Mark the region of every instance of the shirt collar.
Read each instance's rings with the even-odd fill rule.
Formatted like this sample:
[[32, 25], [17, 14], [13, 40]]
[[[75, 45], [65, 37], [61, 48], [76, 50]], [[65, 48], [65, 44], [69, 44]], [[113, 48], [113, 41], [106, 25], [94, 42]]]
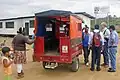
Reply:
[[101, 30], [95, 29], [94, 32], [99, 32]]
[[103, 32], [107, 29], [106, 26], [103, 30]]

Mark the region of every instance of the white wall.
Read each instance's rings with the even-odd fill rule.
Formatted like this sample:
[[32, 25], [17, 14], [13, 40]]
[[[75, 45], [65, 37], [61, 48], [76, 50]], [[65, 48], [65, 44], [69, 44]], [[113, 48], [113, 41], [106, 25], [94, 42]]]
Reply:
[[83, 28], [85, 24], [86, 25], [89, 27], [89, 31], [91, 27], [91, 19], [90, 18], [85, 16], [81, 14], [77, 14], [79, 17], [83, 19], [84, 23], [82, 25]]
[[[3, 34], [12, 35], [16, 34], [17, 25], [17, 21], [15, 20], [7, 20], [5, 21], [0, 21], [1, 22], [2, 22], [3, 26], [3, 28], [0, 28], [0, 34]], [[6, 28], [6, 22], [14, 22], [14, 28]]]
[[34, 28], [30, 28], [30, 23], [29, 22], [30, 20], [34, 20], [34, 18], [27, 18], [22, 20], [23, 27], [25, 27], [25, 23], [28, 22], [29, 24], [29, 35], [33, 35], [33, 32]]
[[[26, 18], [22, 19], [18, 19], [12, 20], [0, 21], [1, 22], [3, 22], [3, 28], [0, 28], [0, 34], [14, 35], [17, 34], [18, 29], [21, 27], [25, 27], [25, 22], [28, 22], [28, 24], [30, 20], [34, 20], [34, 18]], [[88, 26], [90, 30], [91, 24], [91, 19], [81, 14], [77, 14], [78, 16], [84, 20], [84, 24]], [[14, 28], [5, 28], [6, 26], [5, 27], [5, 22], [11, 22], [9, 21], [14, 21]], [[29, 29], [29, 35], [32, 35], [33, 33], [34, 28], [30, 28]], [[84, 25], [81, 26], [84, 27]], [[30, 25], [28, 26], [30, 27]]]
[[[14, 35], [16, 35], [19, 28], [21, 27], [25, 27], [25, 22], [28, 22], [28, 24], [30, 20], [34, 20], [34, 18], [25, 18], [23, 19], [18, 19], [12, 20], [0, 21], [1, 23], [2, 21], [3, 27], [4, 28], [0, 28], [0, 34]], [[5, 22], [12, 22], [10, 21], [14, 22], [14, 28], [6, 28]], [[29, 35], [32, 35], [33, 33], [34, 28], [30, 28], [29, 29]], [[30, 25], [28, 26], [30, 27]]]

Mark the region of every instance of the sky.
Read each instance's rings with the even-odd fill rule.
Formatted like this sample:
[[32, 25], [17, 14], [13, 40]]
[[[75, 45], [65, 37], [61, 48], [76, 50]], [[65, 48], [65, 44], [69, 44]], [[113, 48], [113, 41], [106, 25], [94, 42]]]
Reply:
[[75, 12], [86, 12], [92, 15], [92, 16], [96, 16], [94, 14], [94, 7], [97, 6], [109, 6], [110, 8], [110, 13], [108, 14], [114, 15], [118, 15], [116, 16], [120, 17], [120, 0], [0, 0], [0, 19], [5, 18], [17, 17], [26, 16], [33, 16], [35, 12], [36, 13], [48, 10], [65, 10]]

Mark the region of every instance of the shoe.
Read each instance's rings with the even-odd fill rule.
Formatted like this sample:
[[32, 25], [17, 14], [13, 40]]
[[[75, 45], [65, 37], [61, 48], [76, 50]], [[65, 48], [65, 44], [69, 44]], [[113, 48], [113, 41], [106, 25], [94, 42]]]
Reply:
[[104, 65], [105, 68], [108, 68], [110, 66], [108, 65]]
[[100, 65], [103, 66], [106, 68], [110, 67], [109, 66], [109, 65], [103, 63], [103, 64]]
[[21, 73], [18, 73], [17, 79], [20, 79], [24, 77]]
[[87, 61], [86, 66], [89, 66], [89, 63]]
[[92, 71], [94, 71], [94, 69], [92, 68], [89, 69]]
[[101, 71], [101, 68], [97, 68], [96, 71]]
[[115, 72], [117, 71], [110, 69], [112, 70], [108, 70], [108, 72]]
[[112, 70], [112, 68], [109, 68], [109, 70]]
[[102, 65], [101, 63], [101, 66], [105, 66], [104, 62]]
[[21, 75], [24, 75], [23, 69], [21, 72]]

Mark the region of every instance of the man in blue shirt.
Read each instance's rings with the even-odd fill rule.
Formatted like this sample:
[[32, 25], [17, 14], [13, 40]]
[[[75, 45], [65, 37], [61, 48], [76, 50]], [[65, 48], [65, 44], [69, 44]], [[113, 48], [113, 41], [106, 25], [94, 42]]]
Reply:
[[108, 43], [109, 50], [108, 50], [110, 58], [110, 67], [108, 71], [109, 72], [116, 72], [116, 58], [117, 48], [119, 40], [118, 34], [115, 29], [115, 26], [113, 25], [111, 25], [109, 29], [110, 29], [110, 35]]
[[88, 46], [89, 38], [90, 35], [88, 31], [89, 29], [89, 28], [86, 24], [85, 27], [83, 30], [85, 30], [82, 35], [83, 37], [83, 41], [82, 39], [83, 45], [84, 57], [84, 62], [87, 67], [89, 64], [89, 59], [88, 59], [90, 51], [89, 50], [88, 48], [89, 44]]

